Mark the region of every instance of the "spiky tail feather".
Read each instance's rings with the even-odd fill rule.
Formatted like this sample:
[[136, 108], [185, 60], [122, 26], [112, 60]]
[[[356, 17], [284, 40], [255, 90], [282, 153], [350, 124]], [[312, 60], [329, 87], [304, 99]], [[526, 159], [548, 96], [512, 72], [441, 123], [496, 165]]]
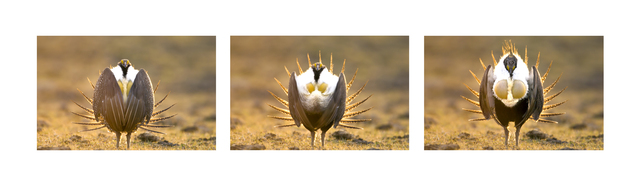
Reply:
[[339, 127], [342, 127], [352, 129], [362, 129], [364, 128], [349, 125], [343, 124], [338, 124]]
[[277, 128], [282, 128], [296, 126], [295, 122], [294, 124], [287, 124], [279, 125], [273, 126]]

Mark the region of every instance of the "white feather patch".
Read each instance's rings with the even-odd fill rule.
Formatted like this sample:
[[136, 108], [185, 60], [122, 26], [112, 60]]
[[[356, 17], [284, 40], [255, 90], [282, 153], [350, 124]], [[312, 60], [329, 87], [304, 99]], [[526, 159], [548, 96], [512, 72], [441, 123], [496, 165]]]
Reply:
[[128, 97], [130, 85], [129, 87], [128, 85], [133, 83], [137, 74], [140, 71], [134, 69], [132, 65], [127, 68], [127, 74], [123, 78], [123, 72], [121, 67], [120, 66], [116, 66], [111, 69], [117, 82], [119, 82], [119, 85], [122, 92], [123, 97], [123, 101], [126, 102]]
[[[522, 59], [518, 54], [514, 54], [517, 60], [517, 65], [513, 73], [513, 77], [511, 77], [508, 71], [505, 67], [504, 62], [508, 55], [503, 55], [500, 59], [494, 71], [495, 81], [493, 82], [497, 82], [501, 80], [507, 80], [509, 83], [511, 85], [513, 82], [513, 80], [519, 80], [524, 82], [526, 92], [525, 95], [529, 94], [528, 93], [528, 87], [527, 80], [530, 79], [529, 74], [529, 70], [527, 66]], [[501, 100], [506, 106], [511, 107], [515, 105], [521, 98], [517, 99], [513, 99], [513, 96], [510, 96], [506, 99], [502, 99], [496, 95], [495, 90], [493, 93], [496, 98]], [[497, 84], [494, 83], [494, 89]], [[512, 86], [509, 86], [510, 89]]]
[[139, 70], [134, 69], [133, 66], [129, 66], [127, 70], [127, 74], [126, 77], [123, 77], [123, 72], [120, 66], [115, 66], [117, 67], [114, 67], [110, 70], [113, 72], [114, 76], [117, 81], [126, 80], [133, 82], [134, 81], [136, 76], [139, 71]]
[[[330, 73], [325, 67], [322, 72], [321, 72], [317, 82], [315, 82], [313, 69], [309, 68], [303, 73], [296, 77], [297, 86], [300, 97], [302, 104], [306, 111], [315, 112], [320, 112], [324, 111], [329, 103], [338, 82], [339, 77]], [[318, 87], [325, 82], [328, 86], [325, 92], [319, 92]], [[316, 88], [310, 93], [306, 86], [310, 83]]]

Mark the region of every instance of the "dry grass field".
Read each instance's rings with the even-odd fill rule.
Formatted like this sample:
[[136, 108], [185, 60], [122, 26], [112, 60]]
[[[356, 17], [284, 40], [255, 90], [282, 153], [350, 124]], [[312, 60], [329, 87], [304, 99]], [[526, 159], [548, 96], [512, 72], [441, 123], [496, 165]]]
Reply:
[[[297, 72], [296, 57], [305, 71], [308, 67], [307, 52], [313, 64], [318, 61], [318, 51], [322, 50], [322, 61], [324, 65], [329, 65], [331, 53], [333, 54], [334, 72], [339, 72], [346, 58], [345, 76], [348, 82], [359, 68], [353, 87], [347, 94], [353, 94], [368, 81], [366, 87], [354, 102], [362, 100], [373, 94], [371, 98], [354, 110], [362, 110], [373, 107], [373, 109], [356, 117], [360, 119], [373, 119], [369, 122], [352, 124], [365, 129], [329, 129], [324, 150], [363, 150], [370, 149], [393, 150], [407, 150], [409, 146], [409, 112], [408, 37], [242, 37], [235, 37], [231, 36], [231, 125], [230, 144], [232, 150], [246, 149], [273, 150], [310, 150], [310, 132], [303, 127], [275, 128], [274, 126], [289, 123], [266, 116], [286, 116], [268, 106], [268, 104], [283, 107], [268, 91], [272, 92], [283, 99], [287, 96], [273, 78], [277, 78], [284, 86], [288, 86], [288, 77], [284, 67]], [[319, 133], [315, 146], [317, 150], [321, 147]]]
[[[71, 113], [87, 114], [81, 108], [75, 105], [73, 101], [85, 107], [91, 106], [77, 90], [83, 91], [89, 98], [93, 97], [93, 90], [87, 79], [88, 78], [95, 84], [101, 71], [106, 67], [115, 66], [120, 59], [129, 59], [136, 69], [142, 68], [147, 71], [154, 87], [161, 81], [156, 93], [156, 102], [170, 92], [167, 98], [156, 110], [163, 109], [175, 104], [173, 108], [165, 112], [162, 116], [178, 115], [161, 123], [174, 127], [156, 129], [167, 134], [152, 134], [139, 130], [132, 135], [130, 150], [212, 150], [216, 148], [215, 68], [216, 56], [215, 37], [74, 37], [40, 36], [38, 40], [37, 115], [37, 148], [41, 150], [50, 149], [91, 150], [116, 150], [115, 134], [108, 132], [107, 128], [94, 131], [80, 132], [89, 128], [71, 122], [90, 122]], [[126, 139], [123, 134], [119, 149], [126, 149]]]
[[[451, 149], [474, 150], [491, 149], [502, 150], [507, 149], [540, 150], [573, 149], [604, 150], [603, 71], [603, 37], [425, 37], [425, 128], [425, 149]], [[550, 110], [550, 112], [566, 112], [566, 114], [549, 118], [559, 122], [556, 124], [527, 121], [520, 132], [520, 145], [516, 149], [514, 137], [515, 128], [511, 122], [510, 128], [512, 136], [508, 149], [504, 144], [504, 133], [502, 127], [492, 120], [473, 122], [468, 120], [482, 117], [481, 115], [465, 111], [461, 109], [479, 109], [460, 96], [478, 100], [464, 85], [465, 83], [477, 91], [479, 85], [468, 71], [470, 70], [482, 79], [483, 68], [479, 61], [480, 57], [486, 65], [492, 64], [491, 50], [497, 58], [502, 54], [501, 47], [505, 40], [511, 40], [524, 58], [525, 45], [528, 49], [529, 67], [534, 64], [540, 51], [540, 73], [544, 74], [551, 62], [553, 62], [549, 75], [543, 86], [547, 87], [562, 74], [558, 83], [548, 95], [552, 95], [567, 87], [565, 91], [548, 104], [553, 104], [568, 100], [565, 104]]]

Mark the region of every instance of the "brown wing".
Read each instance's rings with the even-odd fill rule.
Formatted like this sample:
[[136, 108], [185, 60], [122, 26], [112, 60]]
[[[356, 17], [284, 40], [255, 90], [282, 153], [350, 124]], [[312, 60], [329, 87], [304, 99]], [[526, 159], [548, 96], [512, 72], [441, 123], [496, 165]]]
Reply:
[[345, 112], [346, 102], [346, 82], [344, 78], [344, 74], [340, 72], [339, 80], [330, 100], [328, 109], [324, 112], [322, 116], [319, 120], [321, 126], [331, 125], [335, 128], [337, 127]]
[[144, 124], [148, 124], [153, 112], [154, 97], [152, 85], [150, 79], [148, 75], [144, 69], [140, 69], [135, 78], [128, 95], [126, 109], [125, 117], [127, 121], [126, 122], [125, 131], [134, 131], [142, 121]]
[[527, 80], [529, 85], [529, 92], [528, 96], [529, 102], [527, 111], [523, 117], [523, 123], [530, 117], [532, 116], [534, 120], [538, 120], [541, 113], [543, 109], [544, 103], [544, 95], [543, 88], [541, 80], [538, 70], [534, 65], [530, 72], [530, 79]]
[[109, 68], [105, 68], [101, 74], [95, 86], [93, 98], [93, 104], [94, 114], [96, 121], [101, 122], [99, 118], [103, 118], [106, 122], [110, 130], [121, 131], [123, 130], [123, 126], [121, 123], [124, 117], [123, 96], [120, 88], [114, 75]]
[[309, 119], [307, 117], [303, 108], [303, 106], [300, 100], [297, 85], [296, 76], [296, 72], [294, 72], [290, 75], [289, 86], [288, 98], [289, 100], [289, 110], [292, 117], [297, 127], [300, 127], [300, 123], [310, 125]]
[[489, 64], [485, 70], [480, 86], [479, 91], [479, 100], [481, 109], [485, 119], [490, 119], [492, 116], [494, 111], [495, 105], [495, 99], [494, 101], [492, 90], [495, 79], [493, 73], [493, 67]]

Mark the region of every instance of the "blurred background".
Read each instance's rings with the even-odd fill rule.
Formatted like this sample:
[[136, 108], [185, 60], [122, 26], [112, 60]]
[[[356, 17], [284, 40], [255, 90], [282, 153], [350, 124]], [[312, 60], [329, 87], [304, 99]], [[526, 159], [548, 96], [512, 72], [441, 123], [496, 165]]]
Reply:
[[[359, 37], [325, 36], [296, 37], [272, 36], [268, 37], [246, 36], [231, 36], [231, 145], [235, 145], [259, 143], [263, 143], [267, 149], [281, 149], [293, 144], [277, 144], [271, 141], [262, 141], [264, 135], [271, 133], [284, 138], [290, 137], [294, 133], [301, 133], [304, 137], [304, 144], [309, 147], [309, 132], [303, 127], [276, 128], [272, 127], [286, 122], [270, 118], [266, 115], [279, 116], [285, 116], [266, 104], [284, 107], [266, 91], [271, 91], [280, 97], [286, 99], [286, 95], [274, 79], [277, 78], [284, 86], [288, 86], [288, 76], [284, 68], [286, 66], [290, 72], [297, 71], [296, 58], [300, 63], [303, 71], [309, 68], [307, 54], [309, 54], [312, 63], [318, 62], [319, 58], [318, 53], [322, 50], [322, 63], [328, 67], [331, 54], [333, 54], [334, 72], [339, 73], [346, 58], [345, 76], [347, 81], [351, 80], [355, 71], [359, 69], [354, 84], [348, 94], [352, 94], [369, 81], [366, 87], [354, 102], [359, 101], [372, 94], [371, 98], [355, 110], [363, 110], [370, 107], [375, 107], [357, 118], [372, 118], [372, 122], [353, 125], [366, 128], [362, 130], [346, 130], [355, 135], [359, 135], [362, 139], [381, 143], [380, 148], [395, 149], [408, 149], [408, 140], [409, 62], [408, 37], [393, 36], [389, 37], [375, 36]], [[403, 137], [407, 135], [406, 141], [394, 145], [382, 143], [384, 137], [399, 136]], [[361, 146], [353, 145], [348, 148], [375, 148], [375, 145]], [[327, 134], [333, 133], [337, 129], [331, 129]]]
[[525, 46], [528, 51], [529, 62], [528, 67], [534, 66], [540, 51], [540, 64], [538, 68], [541, 75], [545, 73], [552, 60], [553, 62], [548, 76], [543, 86], [547, 87], [562, 74], [561, 78], [555, 87], [548, 95], [552, 95], [567, 87], [566, 91], [549, 103], [553, 104], [568, 100], [565, 104], [550, 110], [552, 112], [565, 112], [567, 114], [550, 118], [559, 124], [543, 124], [530, 121], [525, 124], [522, 134], [532, 128], [539, 128], [551, 131], [561, 131], [557, 135], [565, 132], [577, 135], [590, 133], [603, 133], [603, 36], [523, 37], [514, 36], [504, 37], [497, 36], [465, 37], [432, 37], [428, 36], [424, 38], [425, 88], [425, 143], [429, 143], [433, 136], [454, 136], [463, 130], [472, 133], [477, 130], [478, 135], [483, 134], [488, 130], [493, 130], [502, 134], [502, 128], [493, 121], [471, 122], [466, 120], [482, 116], [461, 110], [461, 108], [478, 109], [474, 106], [459, 96], [464, 96], [473, 100], [478, 99], [462, 84], [466, 84], [477, 91], [479, 85], [468, 70], [473, 71], [480, 80], [484, 71], [479, 59], [480, 57], [485, 65], [493, 64], [492, 51], [498, 61], [502, 53], [501, 48], [506, 40], [511, 40], [524, 60]]
[[[82, 109], [76, 106], [72, 100], [86, 107], [91, 106], [76, 89], [83, 91], [91, 99], [94, 91], [87, 80], [88, 77], [95, 85], [101, 71], [107, 67], [116, 66], [120, 59], [129, 59], [135, 68], [146, 70], [154, 87], [161, 81], [155, 96], [156, 102], [163, 98], [167, 93], [172, 92], [156, 110], [165, 108], [175, 103], [175, 106], [162, 115], [167, 116], [177, 114], [177, 116], [161, 124], [176, 126], [171, 128], [158, 129], [168, 135], [158, 135], [174, 145], [165, 145], [150, 143], [139, 145], [149, 149], [215, 149], [215, 130], [216, 40], [215, 36], [122, 36], [38, 36], [37, 52], [38, 130], [38, 146], [48, 147], [53, 146], [68, 146], [72, 149], [82, 149], [101, 148], [95, 141], [104, 136], [110, 138], [104, 143], [114, 143], [113, 148], [115, 148], [115, 136], [104, 129], [88, 132], [77, 132], [87, 127], [71, 123], [84, 121], [81, 117], [75, 116], [71, 112], [86, 114]], [[74, 136], [78, 136], [83, 140], [67, 140]], [[205, 141], [191, 142], [198, 139], [208, 139]], [[144, 131], [138, 130], [138, 134]]]

